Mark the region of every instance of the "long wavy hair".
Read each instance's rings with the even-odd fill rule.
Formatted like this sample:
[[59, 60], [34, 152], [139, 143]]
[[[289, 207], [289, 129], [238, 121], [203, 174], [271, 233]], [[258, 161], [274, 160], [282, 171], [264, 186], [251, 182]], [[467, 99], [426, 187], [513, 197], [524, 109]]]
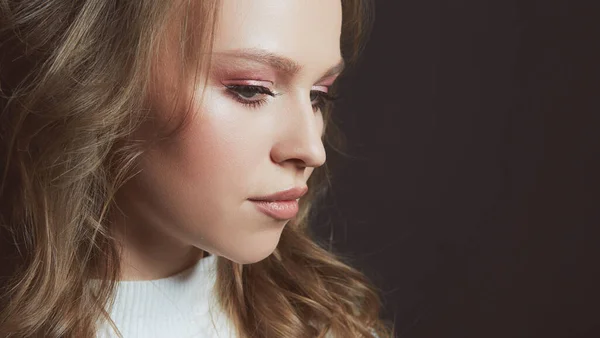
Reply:
[[[2, 167], [0, 185], [0, 337], [95, 337], [99, 321], [106, 320], [115, 328], [106, 309], [114, 300], [114, 290], [120, 274], [119, 244], [113, 236], [109, 214], [115, 210], [115, 194], [124, 183], [136, 174], [136, 160], [150, 145], [130, 137], [151, 115], [148, 96], [161, 47], [172, 38], [163, 33], [172, 25], [177, 26], [179, 49], [174, 52], [179, 59], [181, 74], [198, 74], [209, 65], [212, 40], [220, 5], [218, 0], [188, 1], [141, 0], [133, 1], [101, 0], [0, 0], [0, 163]], [[392, 324], [379, 317], [382, 305], [378, 290], [364, 274], [351, 266], [347, 258], [326, 249], [310, 232], [311, 206], [331, 185], [331, 176], [326, 165], [315, 170], [308, 182], [310, 193], [302, 198], [300, 214], [288, 223], [273, 254], [258, 263], [243, 265], [218, 257], [216, 291], [220, 304], [235, 326], [240, 337], [324, 337], [329, 332], [336, 337], [371, 337], [374, 331], [381, 338], [393, 336]], [[371, 3], [365, 0], [341, 0], [343, 9], [342, 54], [348, 65], [356, 60], [370, 30], [373, 15]], [[342, 149], [344, 143], [338, 130], [331, 122], [331, 103], [324, 111], [325, 125], [324, 142], [334, 149]], [[157, 140], [174, 136], [178, 128], [155, 135]]]

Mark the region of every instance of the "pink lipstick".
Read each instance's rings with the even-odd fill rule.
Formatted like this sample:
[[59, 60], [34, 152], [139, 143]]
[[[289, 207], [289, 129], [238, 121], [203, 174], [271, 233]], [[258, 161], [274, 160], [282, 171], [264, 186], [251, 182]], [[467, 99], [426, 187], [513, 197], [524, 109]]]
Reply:
[[296, 216], [299, 209], [298, 199], [304, 195], [309, 190], [305, 185], [300, 187], [296, 187], [270, 195], [250, 198], [249, 200], [252, 201], [258, 210], [269, 216], [279, 220], [287, 220]]
[[251, 201], [254, 203], [258, 210], [269, 216], [279, 220], [287, 220], [295, 217], [298, 212], [299, 208], [298, 200], [293, 200], [291, 201]]

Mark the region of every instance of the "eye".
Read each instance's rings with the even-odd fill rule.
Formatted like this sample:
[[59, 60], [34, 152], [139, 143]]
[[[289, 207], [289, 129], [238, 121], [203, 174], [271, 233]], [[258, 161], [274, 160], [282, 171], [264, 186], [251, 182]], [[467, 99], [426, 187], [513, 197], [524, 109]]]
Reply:
[[246, 85], [227, 85], [226, 87], [231, 91], [235, 93], [243, 99], [250, 100], [254, 98], [259, 94], [264, 94], [272, 96], [275, 96], [275, 94], [267, 88], [262, 86]]
[[274, 97], [277, 95], [267, 88], [262, 86], [248, 85], [226, 85], [227, 91], [235, 100], [241, 103], [246, 106], [253, 108], [257, 108], [266, 103], [267, 99], [263, 97], [262, 99], [259, 95], [268, 95]]
[[328, 102], [334, 101], [335, 100], [339, 97], [335, 97], [326, 92], [316, 90], [312, 90], [310, 93], [310, 98], [312, 106], [314, 111], [321, 111], [324, 109]]
[[324, 92], [316, 91], [311, 91], [310, 94], [310, 98], [311, 102], [313, 102], [315, 101], [320, 97], [321, 93], [325, 93]]

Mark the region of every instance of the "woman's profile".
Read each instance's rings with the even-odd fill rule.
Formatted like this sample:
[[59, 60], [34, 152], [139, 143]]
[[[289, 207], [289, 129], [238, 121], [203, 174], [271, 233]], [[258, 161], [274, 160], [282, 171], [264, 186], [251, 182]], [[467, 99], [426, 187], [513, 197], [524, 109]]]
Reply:
[[309, 216], [319, 193], [328, 188], [325, 143], [335, 141], [331, 115], [339, 75], [355, 60], [366, 39], [372, 8], [367, 0], [173, 0], [80, 0], [0, 0], [0, 151], [2, 168], [0, 186], [0, 337], [392, 337], [390, 326], [380, 318], [381, 302], [378, 291], [362, 273], [319, 244], [310, 233]]

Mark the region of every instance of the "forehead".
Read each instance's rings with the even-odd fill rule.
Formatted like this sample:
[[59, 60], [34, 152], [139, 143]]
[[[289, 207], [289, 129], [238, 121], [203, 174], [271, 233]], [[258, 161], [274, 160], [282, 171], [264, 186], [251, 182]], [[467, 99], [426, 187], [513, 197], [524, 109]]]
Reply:
[[321, 70], [334, 64], [340, 59], [340, 39], [342, 19], [341, 0], [253, 0], [249, 1], [231, 0], [223, 0], [215, 33], [215, 39], [213, 48], [215, 52], [224, 52], [245, 49], [260, 49], [292, 59], [305, 68], [317, 68]]

